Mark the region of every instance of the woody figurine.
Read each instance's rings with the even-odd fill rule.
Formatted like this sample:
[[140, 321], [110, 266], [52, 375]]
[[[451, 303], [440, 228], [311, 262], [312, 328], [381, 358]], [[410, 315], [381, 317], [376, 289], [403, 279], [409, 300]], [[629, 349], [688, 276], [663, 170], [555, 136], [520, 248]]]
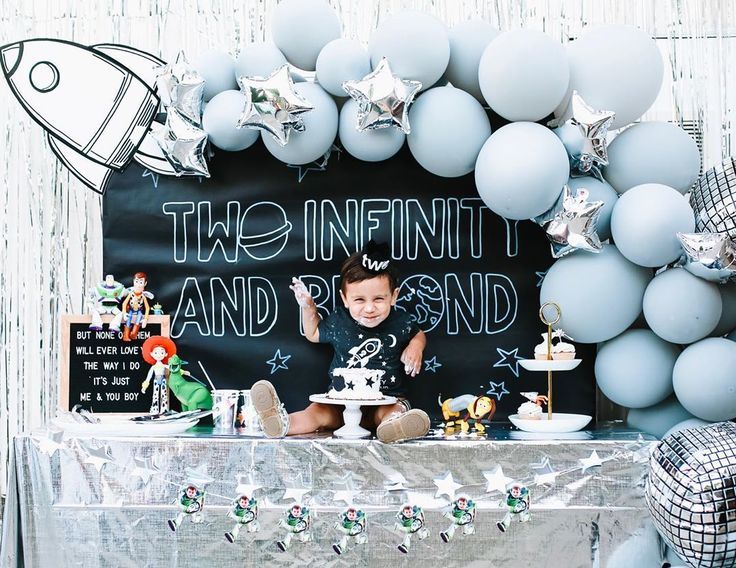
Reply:
[[122, 306], [122, 311], [124, 322], [123, 341], [130, 341], [136, 339], [140, 328], [146, 327], [150, 309], [145, 289], [147, 282], [147, 275], [143, 272], [136, 272], [133, 277], [133, 285], [132, 290], [125, 299]]

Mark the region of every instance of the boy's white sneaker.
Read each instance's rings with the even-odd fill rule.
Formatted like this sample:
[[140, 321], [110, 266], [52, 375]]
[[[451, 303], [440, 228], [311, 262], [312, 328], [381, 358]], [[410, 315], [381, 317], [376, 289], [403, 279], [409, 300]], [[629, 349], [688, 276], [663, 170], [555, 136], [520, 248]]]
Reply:
[[258, 416], [263, 431], [268, 438], [280, 438], [287, 435], [289, 427], [289, 416], [280, 400], [272, 383], [266, 380], [259, 380], [250, 388], [251, 399]]
[[424, 436], [428, 433], [430, 426], [430, 420], [428, 415], [422, 409], [412, 409], [406, 412], [400, 413], [391, 416], [380, 424], [377, 429], [377, 436], [380, 441], [386, 443], [391, 443], [419, 438]]

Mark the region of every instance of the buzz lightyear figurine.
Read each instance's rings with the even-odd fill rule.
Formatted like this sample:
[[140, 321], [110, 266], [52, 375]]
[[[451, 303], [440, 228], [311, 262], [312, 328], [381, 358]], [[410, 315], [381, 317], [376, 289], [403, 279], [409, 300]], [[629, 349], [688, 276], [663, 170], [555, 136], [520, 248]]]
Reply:
[[344, 534], [338, 543], [333, 543], [333, 550], [339, 555], [345, 552], [349, 549], [349, 543], [360, 544], [364, 544], [367, 540], [366, 527], [366, 518], [364, 512], [353, 507], [350, 507], [340, 515], [340, 519], [334, 525], [337, 530]]
[[397, 520], [395, 527], [399, 530], [405, 533], [404, 541], [396, 547], [403, 553], [408, 553], [411, 543], [411, 536], [415, 534], [421, 541], [429, 536], [429, 530], [426, 528], [424, 514], [422, 508], [418, 506], [409, 504], [405, 504], [396, 516]]
[[515, 481], [510, 487], [507, 492], [507, 497], [504, 503], [508, 509], [506, 514], [503, 519], [497, 523], [497, 527], [501, 532], [505, 532], [509, 527], [512, 521], [513, 516], [518, 516], [519, 522], [527, 522], [531, 517], [529, 509], [530, 503], [530, 495], [528, 489]]
[[457, 528], [462, 526], [462, 534], [467, 535], [474, 534], [475, 530], [474, 525], [476, 510], [476, 504], [466, 496], [460, 496], [453, 502], [452, 507], [449, 507], [444, 511], [443, 516], [451, 520], [452, 522], [446, 531], [440, 532], [440, 536], [443, 542], [447, 543], [452, 539]]
[[305, 543], [311, 540], [311, 536], [309, 531], [311, 523], [310, 512], [308, 508], [299, 504], [294, 504], [278, 522], [278, 526], [285, 529], [286, 533], [283, 540], [277, 541], [278, 548], [282, 551], [286, 551], [290, 546], [292, 538], [296, 537], [298, 541]]
[[231, 532], [225, 532], [225, 538], [229, 543], [234, 543], [242, 527], [246, 527], [247, 532], [252, 533], [260, 530], [260, 526], [257, 520], [258, 514], [258, 507], [256, 498], [250, 498], [243, 494], [233, 501], [231, 508], [227, 515], [236, 522]]
[[126, 289], [124, 285], [116, 281], [113, 275], [108, 274], [103, 281], [98, 282], [95, 286], [89, 289], [86, 298], [92, 317], [89, 329], [98, 331], [103, 329], [102, 314], [110, 314], [114, 316], [109, 326], [109, 330], [119, 331], [123, 316], [120, 306]]
[[205, 496], [205, 491], [190, 483], [182, 487], [180, 497], [177, 501], [181, 511], [175, 519], [168, 519], [168, 525], [171, 530], [175, 532], [180, 526], [186, 516], [190, 516], [192, 522], [196, 524], [202, 523], [204, 519], [201, 513], [204, 506]]

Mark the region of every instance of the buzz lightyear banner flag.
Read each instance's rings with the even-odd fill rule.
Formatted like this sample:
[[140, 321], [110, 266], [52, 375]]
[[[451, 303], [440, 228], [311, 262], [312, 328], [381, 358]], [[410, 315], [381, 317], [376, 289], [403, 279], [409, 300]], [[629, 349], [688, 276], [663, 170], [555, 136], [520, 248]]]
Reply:
[[[129, 286], [136, 271], [147, 273], [147, 288], [171, 319], [170, 334], [190, 372], [201, 380], [205, 371], [217, 388], [247, 388], [260, 378], [272, 380], [290, 411], [305, 407], [309, 394], [327, 392], [331, 347], [307, 342], [303, 335], [301, 312], [289, 287], [293, 276], [302, 278], [323, 316], [340, 304], [339, 266], [349, 254], [361, 250], [370, 239], [386, 243], [402, 278], [396, 309], [406, 311], [428, 335], [421, 374], [408, 380], [411, 403], [439, 417], [440, 401], [465, 395], [488, 396], [496, 403], [496, 420], [513, 413], [525, 400], [520, 392], [546, 392], [546, 374], [524, 371], [518, 361], [532, 356], [544, 330], [538, 318], [539, 286], [552, 261], [545, 236], [536, 224], [503, 220], [488, 210], [475, 191], [472, 175], [446, 180], [423, 170], [406, 151], [379, 165], [361, 162], [335, 149], [326, 165], [286, 166], [255, 146], [242, 153], [217, 152], [210, 163], [211, 179], [166, 177], [136, 164], [113, 176], [104, 197], [104, 271]], [[594, 414], [593, 350], [580, 344], [576, 345], [583, 364], [555, 380], [555, 411]]]

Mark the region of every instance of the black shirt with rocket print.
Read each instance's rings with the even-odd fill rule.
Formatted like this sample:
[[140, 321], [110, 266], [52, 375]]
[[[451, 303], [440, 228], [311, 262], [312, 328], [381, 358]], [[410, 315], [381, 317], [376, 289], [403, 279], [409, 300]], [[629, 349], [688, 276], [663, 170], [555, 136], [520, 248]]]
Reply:
[[338, 307], [319, 324], [319, 342], [332, 344], [334, 351], [334, 356], [330, 366], [329, 374], [332, 380], [331, 387], [338, 391], [346, 388], [344, 378], [334, 376], [333, 370], [337, 368], [363, 368], [385, 370], [381, 383], [381, 390], [384, 395], [391, 396], [406, 397], [408, 390], [406, 383], [407, 376], [400, 358], [412, 337], [420, 331], [417, 325], [406, 312], [392, 308], [387, 318], [376, 327], [368, 328], [361, 325], [351, 317], [347, 309], [343, 307]]

